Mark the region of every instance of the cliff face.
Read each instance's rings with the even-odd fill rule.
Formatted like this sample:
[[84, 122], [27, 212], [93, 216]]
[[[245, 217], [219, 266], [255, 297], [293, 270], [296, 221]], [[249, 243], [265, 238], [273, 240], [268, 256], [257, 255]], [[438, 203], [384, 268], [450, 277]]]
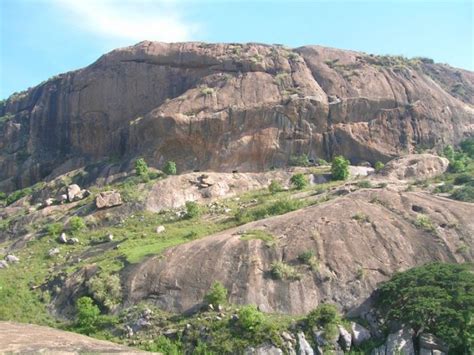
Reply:
[[135, 46], [114, 50], [86, 68], [60, 75], [22, 93], [13, 95], [0, 106], [0, 190], [9, 191], [81, 166], [113, 158], [129, 159], [143, 155], [152, 166], [160, 167], [167, 160], [176, 160], [180, 171], [198, 169], [225, 171], [238, 170], [253, 171], [286, 164], [291, 155], [306, 153], [312, 158], [329, 158], [335, 154], [343, 154], [352, 160], [385, 161], [394, 156], [412, 152], [416, 146], [432, 147], [456, 143], [464, 137], [474, 134], [473, 73], [421, 60], [410, 60], [394, 57], [372, 56], [362, 53], [311, 46], [291, 50], [283, 47], [257, 44], [222, 44], [141, 42]]

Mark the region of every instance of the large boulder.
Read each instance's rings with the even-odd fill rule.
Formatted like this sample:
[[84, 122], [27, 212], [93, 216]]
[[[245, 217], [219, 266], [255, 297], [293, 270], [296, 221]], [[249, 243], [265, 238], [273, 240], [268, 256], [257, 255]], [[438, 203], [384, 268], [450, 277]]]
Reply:
[[101, 192], [96, 196], [95, 203], [97, 208], [99, 209], [108, 208], [120, 205], [123, 203], [121, 197], [120, 193], [116, 191], [103, 191], [105, 192]]
[[314, 355], [314, 351], [306, 339], [304, 334], [303, 332], [299, 332], [297, 333], [298, 345], [298, 355]]
[[447, 170], [449, 163], [448, 159], [430, 154], [411, 154], [413, 155], [408, 155], [389, 161], [381, 171], [380, 170], [379, 176], [390, 179], [399, 180], [406, 180], [411, 181], [431, 178], [442, 174]]
[[396, 354], [405, 355], [415, 355], [415, 352], [413, 340], [413, 333], [410, 329], [406, 328], [402, 328], [396, 332], [389, 334], [385, 343], [372, 351], [371, 355], [392, 355]]
[[339, 333], [339, 345], [340, 343], [342, 349], [347, 352], [350, 350], [352, 342], [352, 338], [351, 333], [346, 330], [343, 326], [339, 325], [338, 327]]
[[72, 184], [67, 187], [67, 197], [69, 202], [71, 202], [75, 201], [76, 197], [81, 194], [81, 188], [76, 184]]
[[363, 342], [370, 339], [371, 338], [371, 334], [369, 330], [355, 322], [351, 322], [351, 330], [352, 340], [354, 344], [354, 345], [358, 346], [359, 345]]

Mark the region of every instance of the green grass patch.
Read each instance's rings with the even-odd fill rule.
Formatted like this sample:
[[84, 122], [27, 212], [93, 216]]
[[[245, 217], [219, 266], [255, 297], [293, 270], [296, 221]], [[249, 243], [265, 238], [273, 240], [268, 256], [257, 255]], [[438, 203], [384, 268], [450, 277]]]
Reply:
[[275, 245], [276, 243], [275, 237], [271, 234], [266, 231], [258, 229], [254, 229], [252, 230], [248, 230], [243, 233], [240, 238], [242, 240], [262, 240], [265, 244], [266, 245], [270, 247]]

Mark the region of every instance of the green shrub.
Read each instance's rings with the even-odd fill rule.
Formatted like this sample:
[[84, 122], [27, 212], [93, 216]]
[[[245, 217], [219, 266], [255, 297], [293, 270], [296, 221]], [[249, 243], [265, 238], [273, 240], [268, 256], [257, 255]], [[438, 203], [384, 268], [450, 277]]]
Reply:
[[63, 230], [63, 225], [60, 223], [51, 223], [53, 224], [49, 224], [46, 229], [48, 234], [54, 237], [58, 237]]
[[351, 217], [353, 219], [360, 222], [370, 222], [370, 221], [369, 217], [365, 214], [361, 212], [359, 212], [357, 213]]
[[462, 151], [466, 154], [472, 159], [474, 159], [474, 137], [471, 137], [464, 140], [460, 143], [460, 147]]
[[301, 166], [306, 167], [310, 165], [310, 163], [308, 155], [304, 154], [300, 155], [295, 155], [291, 156], [289, 160], [289, 164], [292, 166]]
[[349, 161], [342, 156], [337, 156], [332, 160], [331, 169], [332, 179], [335, 180], [346, 180], [349, 176]]
[[163, 169], [163, 172], [168, 175], [175, 175], [177, 174], [177, 170], [176, 163], [172, 161], [167, 161]]
[[418, 215], [415, 221], [415, 226], [426, 231], [431, 232], [435, 231], [435, 227], [433, 223], [429, 217], [425, 215]]
[[115, 274], [101, 273], [101, 274], [93, 276], [87, 283], [88, 288], [90, 293], [93, 297], [101, 306], [105, 308], [109, 311], [114, 311], [121, 302], [122, 300], [122, 293], [120, 280], [119, 276]]
[[304, 204], [300, 201], [295, 199], [282, 198], [274, 202], [267, 206], [264, 206], [252, 209], [240, 209], [235, 215], [235, 219], [240, 223], [245, 223], [256, 220], [262, 219], [270, 216], [279, 215], [292, 211], [296, 210]]
[[298, 260], [302, 263], [307, 265], [310, 266], [311, 270], [316, 271], [318, 268], [318, 262], [315, 255], [313, 251], [309, 250], [307, 251], [302, 253], [298, 255]]
[[245, 305], [239, 310], [238, 314], [239, 320], [238, 318], [238, 323], [242, 329], [248, 332], [252, 333], [257, 331], [264, 325], [265, 319], [264, 315], [253, 305]]
[[141, 159], [137, 159], [135, 163], [135, 171], [137, 176], [144, 178], [148, 178], [149, 176], [149, 170], [148, 166], [146, 162], [143, 158], [139, 158]]
[[471, 174], [465, 173], [464, 173], [455, 177], [453, 182], [455, 186], [456, 185], [462, 185], [470, 182], [474, 180], [474, 178]]
[[291, 266], [283, 262], [277, 261], [278, 262], [273, 262], [271, 265], [270, 273], [273, 279], [278, 280], [299, 280], [301, 277], [297, 271]]
[[296, 210], [302, 206], [302, 202], [298, 200], [286, 198], [283, 198], [276, 201], [267, 207], [266, 207], [265, 211], [267, 216], [279, 215], [292, 211]]
[[86, 228], [86, 224], [82, 218], [77, 216], [72, 216], [74, 217], [71, 217], [68, 223], [69, 231], [72, 233], [76, 233], [81, 231], [85, 229]]
[[314, 327], [322, 328], [324, 331], [324, 339], [329, 340], [336, 338], [338, 334], [338, 330], [337, 325], [341, 323], [342, 319], [340, 314], [335, 305], [328, 304], [322, 303], [315, 309], [309, 313], [306, 317], [306, 323], [311, 330]]
[[379, 172], [383, 169], [385, 165], [382, 162], [378, 161], [374, 164], [374, 166], [375, 172]]
[[451, 198], [455, 199], [456, 200], [467, 202], [474, 202], [474, 186], [464, 186], [458, 189], [457, 189], [451, 194]]
[[0, 192], [0, 200], [4, 200], [8, 197], [7, 196], [4, 192]]
[[212, 88], [205, 86], [204, 86], [201, 88], [201, 92], [202, 94], [208, 96], [206, 95], [211, 95], [216, 91], [214, 90], [216, 89]]
[[453, 184], [447, 183], [445, 183], [441, 185], [436, 187], [434, 190], [435, 193], [447, 193], [452, 191], [454, 187]]
[[272, 180], [268, 188], [270, 193], [273, 194], [275, 194], [282, 191], [283, 189], [283, 188], [280, 182], [276, 181], [277, 180]]
[[341, 318], [340, 314], [335, 305], [323, 303], [317, 306], [317, 308], [313, 310], [306, 316], [306, 320], [309, 326], [311, 327], [315, 326], [319, 327], [323, 327], [331, 323], [337, 324], [341, 322]]
[[316, 163], [320, 166], [325, 166], [330, 164], [325, 160], [320, 158], [316, 160]]
[[17, 190], [8, 195], [8, 196], [6, 199], [6, 204], [9, 205], [15, 202], [24, 197], [32, 194], [33, 193], [33, 189], [30, 187], [27, 188], [19, 190]]
[[444, 147], [443, 152], [444, 157], [446, 157], [450, 162], [453, 161], [454, 161], [455, 152], [453, 147], [450, 145]]
[[357, 183], [357, 186], [360, 188], [371, 188], [373, 187], [370, 181], [366, 180], [362, 180]]
[[275, 244], [275, 237], [271, 234], [264, 230], [258, 229], [254, 229], [252, 230], [248, 230], [243, 233], [240, 238], [242, 240], [257, 240], [255, 239], [261, 240], [269, 247], [274, 246]]
[[291, 177], [290, 182], [294, 185], [297, 190], [301, 190], [305, 188], [306, 187], [308, 183], [307, 179], [305, 175], [301, 173], [296, 173], [298, 174], [295, 174]]
[[187, 201], [185, 205], [186, 209], [186, 217], [190, 219], [194, 218], [200, 215], [200, 209], [199, 204], [193, 201]]
[[98, 306], [94, 304], [93, 300], [89, 297], [84, 296], [78, 299], [76, 303], [76, 327], [79, 332], [86, 334], [90, 334], [96, 331], [96, 327], [99, 319], [100, 313]]
[[227, 290], [222, 283], [221, 283], [217, 281], [212, 284], [212, 285], [208, 293], [205, 295], [204, 300], [207, 304], [218, 305], [224, 305], [227, 301], [227, 295], [228, 291]]
[[145, 350], [155, 352], [157, 352], [168, 355], [180, 355], [184, 353], [183, 348], [181, 342], [171, 340], [165, 336], [161, 335], [154, 339], [153, 343], [148, 343]]
[[193, 240], [197, 238], [198, 237], [198, 233], [195, 231], [190, 231], [183, 237], [186, 239]]
[[395, 274], [390, 281], [385, 282], [378, 290], [376, 302], [376, 306], [387, 321], [394, 321], [409, 325], [417, 334], [421, 331], [432, 333], [447, 342], [450, 347], [450, 353], [457, 354], [466, 354], [474, 347], [472, 316], [474, 312], [474, 276], [472, 264], [453, 264], [433, 263], [410, 269], [404, 272]]
[[314, 256], [314, 252], [310, 250], [305, 252], [304, 252], [300, 254], [299, 253], [298, 260], [301, 261], [301, 262], [306, 264], [310, 262], [310, 261]]
[[460, 160], [455, 160], [449, 163], [449, 170], [454, 173], [460, 173], [465, 171], [466, 169], [466, 165], [464, 161]]

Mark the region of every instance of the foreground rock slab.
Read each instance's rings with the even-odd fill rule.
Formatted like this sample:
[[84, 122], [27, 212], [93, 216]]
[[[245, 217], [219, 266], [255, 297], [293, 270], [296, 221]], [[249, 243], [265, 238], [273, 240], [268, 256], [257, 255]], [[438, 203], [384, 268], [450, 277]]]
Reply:
[[44, 353], [65, 354], [94, 353], [135, 354], [141, 354], [146, 353], [139, 350], [123, 346], [106, 341], [99, 340], [79, 334], [31, 324], [25, 324], [10, 322], [0, 322], [0, 348], [2, 352], [9, 353]]

